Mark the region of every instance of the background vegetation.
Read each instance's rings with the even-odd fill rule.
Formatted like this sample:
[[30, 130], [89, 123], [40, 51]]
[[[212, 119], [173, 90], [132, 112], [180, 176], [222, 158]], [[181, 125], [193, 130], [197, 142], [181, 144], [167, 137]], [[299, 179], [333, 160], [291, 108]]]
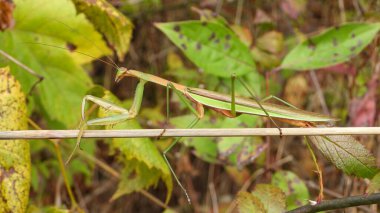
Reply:
[[[20, 85], [3, 68], [0, 89], [11, 82], [14, 87], [11, 103], [19, 101], [23, 91], [28, 104], [13, 112], [6, 108], [9, 99], [0, 99], [2, 116], [1, 130], [25, 129], [25, 116], [29, 117], [29, 129], [75, 129], [79, 125], [82, 98], [87, 94], [106, 98], [126, 108], [130, 107], [138, 80], [130, 78], [115, 84], [116, 63], [121, 66], [163, 77], [188, 86], [203, 88], [230, 94], [230, 75], [235, 73], [248, 82], [260, 98], [275, 95], [302, 109], [326, 114], [339, 119], [336, 126], [379, 126], [380, 113], [378, 104], [380, 64], [378, 56], [379, 2], [354, 0], [324, 1], [291, 0], [273, 1], [219, 1], [215, 0], [189, 1], [144, 0], [138, 1], [72, 1], [14, 0], [14, 8], [6, 1], [1, 1], [0, 49], [38, 73], [37, 77], [5, 57], [0, 57], [0, 67], [7, 66]], [[186, 198], [173, 179], [160, 153], [174, 140], [170, 138], [150, 139], [109, 139], [105, 140], [83, 139], [82, 148], [67, 167], [63, 167], [62, 159], [67, 159], [76, 142], [69, 140], [53, 141], [29, 140], [30, 149], [23, 140], [10, 150], [8, 144], [17, 144], [11, 140], [1, 148], [4, 153], [12, 152], [23, 158], [20, 168], [12, 155], [3, 155], [0, 162], [5, 171], [15, 167], [22, 181], [14, 198], [2, 190], [3, 197], [22, 200], [19, 207], [9, 204], [0, 207], [17, 211], [43, 212], [72, 210], [94, 212], [218, 211], [254, 211], [279, 212], [285, 208], [289, 210], [306, 204], [318, 196], [318, 175], [311, 155], [303, 137], [249, 137], [243, 138], [185, 138], [169, 154], [169, 159], [176, 173], [192, 198], [192, 206], [188, 205]], [[346, 136], [325, 141], [312, 140], [318, 163], [323, 173], [326, 199], [364, 194], [377, 171], [379, 147], [379, 137], [370, 135], [356, 138]], [[166, 88], [147, 83], [142, 108], [138, 118], [113, 127], [125, 129], [138, 128], [184, 128], [194, 117], [174, 94], [170, 98], [170, 121], [166, 123]], [[269, 127], [271, 123], [257, 116], [244, 115], [231, 119], [208, 110], [196, 128]], [[91, 106], [88, 111], [92, 118], [105, 113]], [[241, 85], [237, 85], [237, 94], [250, 96]], [[349, 211], [376, 211], [376, 207], [363, 207]], [[28, 113], [21, 118], [16, 116], [26, 108]], [[11, 121], [20, 121], [19, 126], [8, 126]], [[369, 192], [373, 192], [377, 185], [372, 183]], [[39, 75], [43, 77], [42, 82], [37, 84]], [[8, 184], [19, 183], [12, 180]]]

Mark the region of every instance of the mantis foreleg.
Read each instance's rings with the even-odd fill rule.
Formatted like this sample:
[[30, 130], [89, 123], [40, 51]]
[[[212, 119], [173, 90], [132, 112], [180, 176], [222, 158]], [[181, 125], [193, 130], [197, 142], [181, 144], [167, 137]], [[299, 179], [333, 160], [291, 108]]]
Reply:
[[[75, 152], [80, 145], [81, 138], [83, 134], [84, 130], [87, 125], [112, 125], [131, 119], [135, 118], [139, 111], [141, 105], [144, 88], [146, 81], [141, 79], [136, 88], [134, 99], [133, 103], [130, 109], [128, 110], [119, 106], [118, 106], [111, 102], [94, 96], [88, 95], [83, 98], [82, 105], [82, 117], [79, 128], [79, 131], [76, 144], [66, 163], [67, 164], [69, 163]], [[106, 109], [108, 111], [113, 112], [118, 114], [100, 118], [93, 119], [86, 122], [85, 119], [85, 106], [88, 101], [90, 101], [102, 108]]]

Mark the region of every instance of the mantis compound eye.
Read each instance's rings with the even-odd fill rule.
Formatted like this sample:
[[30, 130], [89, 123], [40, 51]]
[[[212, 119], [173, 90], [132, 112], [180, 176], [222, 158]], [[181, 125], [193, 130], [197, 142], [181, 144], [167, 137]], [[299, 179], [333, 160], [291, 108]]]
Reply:
[[116, 74], [115, 81], [116, 82], [118, 82], [126, 76], [127, 76], [128, 72], [129, 71], [125, 68], [120, 68], [122, 69], [118, 69]]

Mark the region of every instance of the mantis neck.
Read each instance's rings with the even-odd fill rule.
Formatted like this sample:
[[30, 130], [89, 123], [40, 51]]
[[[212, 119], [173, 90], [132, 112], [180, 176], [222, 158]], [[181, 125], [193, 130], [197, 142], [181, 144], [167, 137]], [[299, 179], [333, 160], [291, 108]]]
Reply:
[[130, 75], [140, 79], [161, 85], [165, 87], [167, 87], [170, 82], [177, 90], [178, 90], [185, 94], [186, 92], [187, 87], [183, 85], [167, 80], [156, 76], [138, 71], [134, 70], [128, 70], [128, 71]]

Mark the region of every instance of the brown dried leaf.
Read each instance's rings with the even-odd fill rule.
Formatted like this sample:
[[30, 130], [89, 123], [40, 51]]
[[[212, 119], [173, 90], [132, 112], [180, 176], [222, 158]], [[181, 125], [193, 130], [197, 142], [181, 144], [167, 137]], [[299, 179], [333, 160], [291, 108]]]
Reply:
[[13, 27], [15, 22], [13, 18], [13, 11], [15, 7], [12, 1], [8, 0], [0, 0], [0, 31], [3, 31], [9, 28], [11, 28]]

